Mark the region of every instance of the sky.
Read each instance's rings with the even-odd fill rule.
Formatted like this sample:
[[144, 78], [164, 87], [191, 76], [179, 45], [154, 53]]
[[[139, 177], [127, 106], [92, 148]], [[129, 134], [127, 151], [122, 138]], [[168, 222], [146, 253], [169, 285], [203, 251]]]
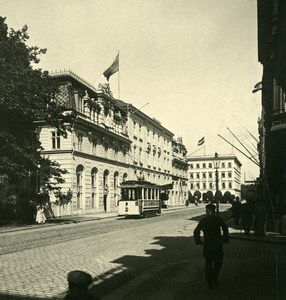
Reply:
[[[47, 49], [47, 53], [41, 57], [41, 61], [38, 67], [48, 71], [71, 70], [96, 87], [106, 80], [102, 74], [110, 65], [119, 51], [120, 72], [110, 77], [110, 86], [114, 96], [139, 108], [146, 114], [157, 119], [177, 137], [182, 137], [188, 151], [189, 157], [200, 155], [214, 155], [215, 151], [220, 155], [235, 154], [241, 162], [243, 179], [252, 180], [259, 175], [258, 167], [236, 149], [235, 146], [250, 157], [239, 141], [253, 154], [257, 154], [256, 141], [248, 132], [258, 138], [258, 119], [261, 113], [261, 92], [252, 93], [253, 86], [262, 79], [262, 67], [257, 58], [257, 15], [256, 0], [75, 0], [0, 0], [1, 14], [10, 28], [19, 29], [27, 25], [30, 38], [27, 44]], [[198, 147], [197, 142], [205, 136], [205, 143], [203, 147]], [[234, 145], [234, 148], [218, 136], [219, 134]]]

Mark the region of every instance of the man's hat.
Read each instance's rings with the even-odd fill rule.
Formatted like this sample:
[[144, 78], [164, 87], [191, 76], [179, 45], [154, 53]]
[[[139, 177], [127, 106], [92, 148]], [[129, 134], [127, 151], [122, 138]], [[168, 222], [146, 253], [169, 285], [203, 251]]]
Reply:
[[211, 209], [209, 210], [215, 211], [216, 206], [213, 204], [211, 203], [206, 205], [206, 209]]
[[90, 274], [83, 271], [77, 270], [69, 272], [67, 277], [68, 283], [75, 285], [76, 285], [80, 286], [85, 287], [89, 286], [92, 282], [92, 277]]

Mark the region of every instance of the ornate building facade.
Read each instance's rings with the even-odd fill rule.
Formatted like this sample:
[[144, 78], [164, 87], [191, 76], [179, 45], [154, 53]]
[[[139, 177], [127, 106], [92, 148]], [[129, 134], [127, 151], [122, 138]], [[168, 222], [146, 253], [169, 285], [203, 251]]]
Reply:
[[262, 111], [261, 120], [259, 124], [259, 130], [260, 138], [259, 149], [261, 169], [260, 174], [262, 194], [260, 196], [268, 207], [270, 218], [273, 214], [276, 221], [281, 221], [282, 217], [286, 215], [286, 120], [286, 107], [285, 103], [286, 95], [286, 14], [286, 2], [282, 0], [273, 0], [269, 1], [257, 0], [258, 16], [258, 60], [263, 66], [262, 89], [261, 101], [262, 105]]
[[[56, 100], [64, 104], [68, 109], [66, 113], [76, 113], [72, 131], [67, 133], [67, 137], [60, 136], [54, 128], [49, 127], [44, 124], [40, 124], [39, 136], [43, 149], [42, 154], [59, 163], [61, 167], [69, 172], [64, 176], [65, 182], [58, 187], [64, 192], [68, 190], [72, 190], [72, 202], [66, 205], [57, 205], [57, 198], [51, 195], [52, 207], [56, 216], [97, 212], [109, 212], [117, 210], [117, 203], [120, 198], [120, 183], [128, 179], [143, 179], [158, 184], [170, 187], [176, 172], [174, 168], [173, 161], [177, 159], [173, 154], [173, 144], [174, 134], [164, 127], [156, 120], [148, 116], [133, 106], [120, 100], [114, 99], [108, 85], [100, 84], [97, 89], [72, 72], [68, 71], [51, 74], [59, 85], [59, 93]], [[181, 205], [181, 198], [169, 191], [171, 205]], [[180, 165], [184, 165], [183, 158], [186, 153], [186, 149], [180, 160]], [[187, 172], [179, 174], [187, 181]], [[181, 148], [186, 148], [181, 144]]]
[[171, 192], [170, 205], [175, 205], [177, 204], [184, 205], [186, 200], [188, 197], [188, 164], [186, 160], [187, 151], [183, 143], [182, 138], [176, 138], [178, 139], [173, 139], [172, 144], [173, 157], [172, 162], [172, 179], [173, 189]]

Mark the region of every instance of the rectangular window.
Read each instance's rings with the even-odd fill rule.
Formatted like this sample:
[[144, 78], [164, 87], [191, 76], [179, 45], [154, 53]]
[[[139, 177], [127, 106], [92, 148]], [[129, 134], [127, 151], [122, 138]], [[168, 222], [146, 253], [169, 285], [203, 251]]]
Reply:
[[196, 168], [200, 168], [200, 165], [198, 164], [196, 164]]
[[117, 162], [119, 156], [118, 153], [119, 152], [115, 150], [114, 153], [114, 158]]
[[232, 166], [231, 162], [229, 162], [228, 165], [229, 168], [233, 167]]
[[228, 172], [228, 178], [231, 178], [232, 176], [232, 172]]
[[55, 131], [53, 131], [52, 134], [52, 149], [60, 149], [61, 147], [61, 138], [59, 133]]
[[95, 155], [97, 154], [97, 144], [98, 143], [94, 142], [92, 144], [92, 154]]
[[212, 168], [212, 163], [209, 163], [209, 168]]
[[203, 168], [206, 168], [206, 164], [204, 162], [203, 164]]
[[104, 158], [108, 158], [108, 148], [103, 147], [105, 148], [103, 149], [104, 157]]
[[83, 138], [83, 134], [79, 133], [78, 136], [78, 150], [81, 151], [82, 151], [82, 146]]
[[226, 163], [222, 162], [222, 168], [225, 168], [225, 164]]

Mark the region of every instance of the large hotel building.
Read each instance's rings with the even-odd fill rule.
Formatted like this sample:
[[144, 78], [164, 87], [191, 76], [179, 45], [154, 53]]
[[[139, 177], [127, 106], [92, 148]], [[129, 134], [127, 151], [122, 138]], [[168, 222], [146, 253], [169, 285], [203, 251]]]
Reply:
[[211, 191], [214, 195], [216, 191], [216, 167], [218, 172], [218, 188], [223, 194], [228, 191], [235, 196], [241, 196], [241, 164], [237, 157], [233, 155], [220, 155], [215, 160], [215, 156], [202, 156], [186, 158], [189, 164], [189, 175], [188, 173], [189, 190], [193, 195], [195, 191], [199, 191], [202, 195], [208, 193], [206, 192]]
[[50, 199], [54, 213], [58, 216], [76, 214], [84, 214], [90, 212], [109, 212], [117, 210], [117, 205], [120, 195], [120, 183], [128, 179], [135, 179], [142, 178], [153, 183], [174, 187], [168, 191], [169, 195], [168, 205], [183, 205], [187, 196], [187, 175], [188, 165], [186, 161], [187, 152], [181, 138], [175, 139], [174, 134], [155, 119], [148, 116], [131, 104], [114, 98], [107, 84], [100, 84], [97, 89], [71, 71], [51, 74], [59, 85], [59, 93], [56, 99], [68, 108], [67, 112], [77, 112], [72, 131], [66, 137], [60, 136], [56, 130], [42, 123], [39, 128], [39, 135], [43, 150], [41, 154], [59, 163], [62, 168], [66, 169], [69, 173], [64, 176], [65, 182], [59, 186], [63, 192], [72, 190], [72, 201], [65, 205], [58, 205], [57, 199], [52, 195]]

